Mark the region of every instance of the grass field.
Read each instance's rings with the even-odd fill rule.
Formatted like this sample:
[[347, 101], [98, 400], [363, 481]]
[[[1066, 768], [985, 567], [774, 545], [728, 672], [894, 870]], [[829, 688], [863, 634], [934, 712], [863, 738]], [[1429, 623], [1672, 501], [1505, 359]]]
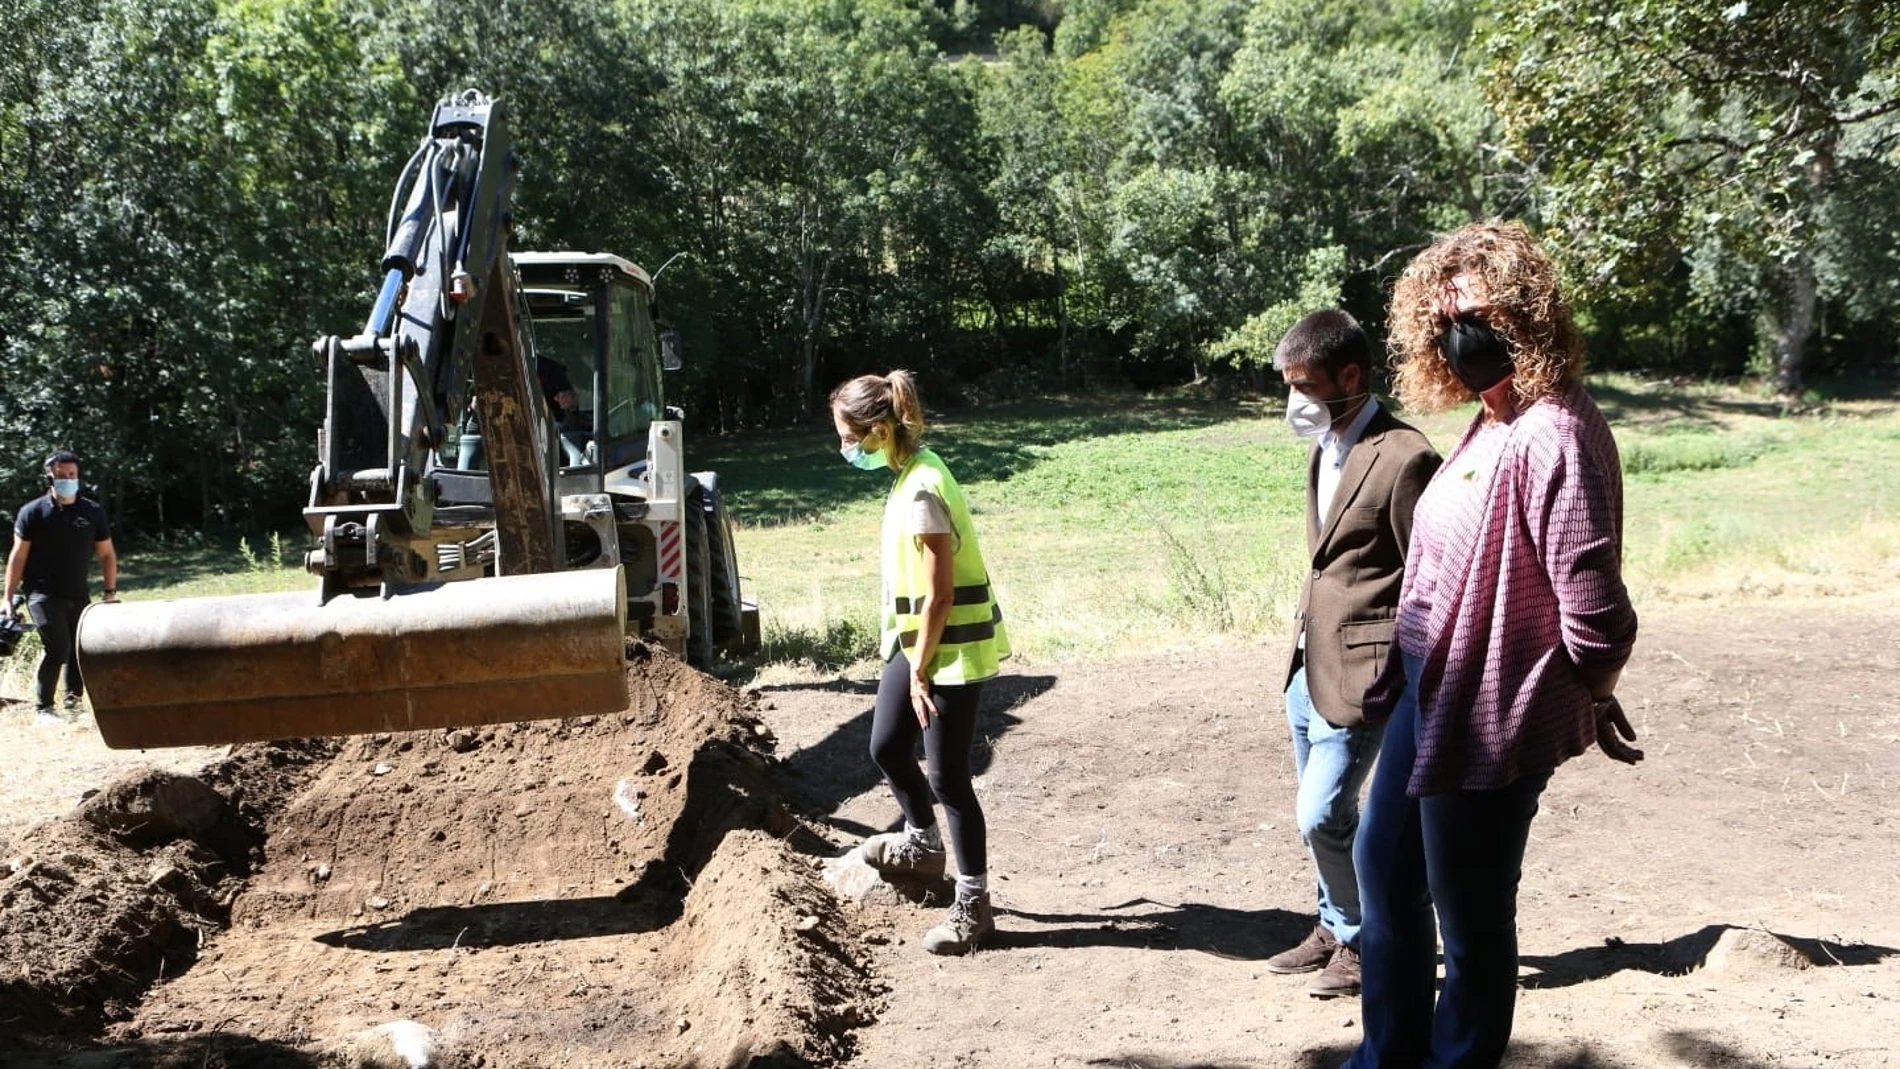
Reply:
[[[1278, 398], [1254, 403], [1118, 398], [1110, 402], [1024, 403], [945, 415], [928, 434], [969, 492], [1018, 651], [1031, 661], [1111, 654], [1285, 632], [1304, 569], [1303, 482], [1305, 447], [1281, 422]], [[1817, 404], [1802, 414], [1785, 414], [1777, 403], [1732, 387], [1673, 385], [1613, 375], [1591, 385], [1616, 430], [1626, 467], [1626, 576], [1637, 600], [1847, 594], [1894, 583], [1900, 570], [1900, 402], [1892, 396]], [[844, 619], [870, 620], [876, 593], [876, 530], [887, 479], [845, 467], [829, 433], [811, 432], [716, 443], [711, 451], [745, 528], [739, 534], [742, 568], [766, 611], [768, 630], [808, 640], [781, 642], [785, 655], [807, 646], [823, 661], [843, 659], [823, 638], [853, 636]], [[1416, 420], [1442, 451], [1454, 446], [1474, 407]]]
[[[927, 436], [964, 483], [1020, 657], [1033, 663], [1284, 634], [1304, 570], [1303, 477], [1305, 446], [1280, 421], [1280, 400], [1244, 402], [1122, 396], [1104, 400], [1050, 400], [953, 411], [934, 421]], [[1639, 604], [1682, 599], [1851, 594], [1900, 582], [1900, 396], [1822, 402], [1797, 415], [1737, 387], [1672, 385], [1613, 375], [1591, 383], [1616, 432], [1626, 471], [1626, 576]], [[691, 445], [694, 467], [718, 469], [734, 515], [742, 575], [762, 609], [767, 643], [760, 667], [828, 671], [870, 654], [874, 641], [877, 529], [889, 477], [854, 470], [839, 460], [831, 433], [816, 428], [699, 441]], [[189, 545], [127, 551], [123, 586], [129, 598], [189, 596], [301, 587], [313, 581], [283, 563], [303, 548], [283, 543], [241, 551]], [[1417, 421], [1442, 451], [1452, 447], [1474, 411], [1470, 408]]]

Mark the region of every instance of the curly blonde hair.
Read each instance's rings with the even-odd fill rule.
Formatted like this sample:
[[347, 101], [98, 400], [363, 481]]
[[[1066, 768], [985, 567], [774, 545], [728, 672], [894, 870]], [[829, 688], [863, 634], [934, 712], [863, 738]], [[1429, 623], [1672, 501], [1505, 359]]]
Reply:
[[1446, 326], [1444, 294], [1450, 282], [1462, 272], [1474, 280], [1473, 293], [1486, 303], [1485, 319], [1508, 346], [1513, 364], [1513, 393], [1520, 407], [1566, 390], [1582, 376], [1585, 350], [1569, 304], [1561, 293], [1556, 266], [1520, 222], [1491, 220], [1466, 225], [1434, 243], [1411, 261], [1394, 287], [1388, 319], [1388, 346], [1393, 368], [1393, 392], [1407, 410], [1422, 412], [1440, 411], [1472, 399], [1475, 395], [1454, 376], [1438, 348], [1437, 339]]

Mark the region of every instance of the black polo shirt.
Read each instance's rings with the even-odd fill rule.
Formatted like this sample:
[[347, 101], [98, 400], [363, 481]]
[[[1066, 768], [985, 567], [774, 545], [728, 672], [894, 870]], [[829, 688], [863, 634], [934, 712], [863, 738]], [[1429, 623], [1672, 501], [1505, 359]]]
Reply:
[[15, 522], [14, 537], [31, 543], [23, 579], [24, 592], [81, 601], [89, 598], [88, 579], [96, 543], [110, 539], [107, 516], [103, 508], [89, 499], [77, 498], [72, 504], [62, 505], [49, 493], [21, 507]]

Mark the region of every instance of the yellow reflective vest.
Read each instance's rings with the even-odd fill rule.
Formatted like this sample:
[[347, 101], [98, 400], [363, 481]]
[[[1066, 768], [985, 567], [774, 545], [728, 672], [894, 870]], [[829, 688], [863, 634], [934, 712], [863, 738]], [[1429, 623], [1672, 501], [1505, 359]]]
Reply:
[[923, 553], [910, 526], [918, 494], [932, 493], [944, 502], [953, 525], [953, 603], [928, 673], [934, 683], [949, 685], [971, 683], [993, 677], [1011, 649], [963, 492], [937, 454], [923, 448], [899, 472], [887, 502], [882, 531], [883, 610], [881, 628], [881, 656], [888, 662], [900, 647], [914, 651], [923, 621], [924, 600], [931, 588]]

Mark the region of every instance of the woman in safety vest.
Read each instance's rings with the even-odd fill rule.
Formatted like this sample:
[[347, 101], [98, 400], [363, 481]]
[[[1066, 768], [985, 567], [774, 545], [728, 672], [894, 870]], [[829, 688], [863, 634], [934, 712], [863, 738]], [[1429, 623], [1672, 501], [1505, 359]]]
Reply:
[[[983, 681], [995, 676], [1010, 647], [964, 494], [940, 458], [922, 445], [923, 414], [910, 373], [897, 369], [884, 376], [864, 375], [840, 385], [829, 398], [844, 460], [861, 470], [895, 472], [883, 519], [880, 653], [885, 662], [875, 702], [870, 752], [905, 815], [905, 831], [872, 836], [861, 849], [866, 862], [886, 873], [937, 880], [944, 873], [945, 853], [931, 798], [943, 803], [958, 872], [955, 899], [944, 921], [925, 934], [925, 949], [938, 954], [966, 953], [995, 928], [987, 889], [986, 822], [972, 784], [971, 754]], [[921, 730], [930, 771], [926, 779], [913, 754]]]

